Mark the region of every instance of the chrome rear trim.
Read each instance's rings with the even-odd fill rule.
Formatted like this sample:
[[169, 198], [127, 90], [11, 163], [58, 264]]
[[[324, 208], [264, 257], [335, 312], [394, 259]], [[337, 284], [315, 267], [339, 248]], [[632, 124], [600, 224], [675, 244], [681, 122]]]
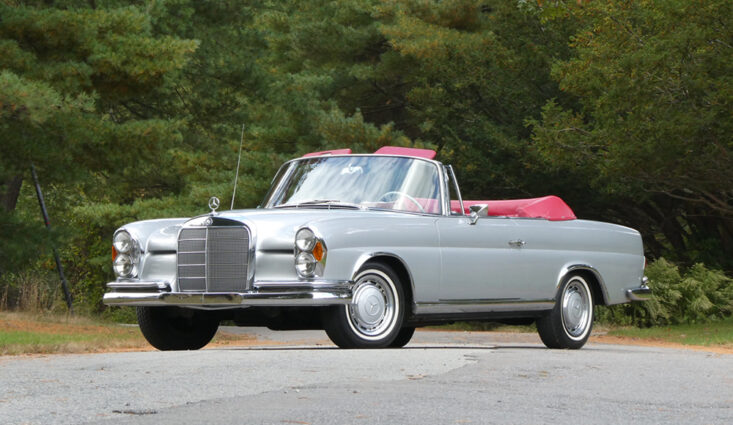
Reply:
[[629, 301], [646, 301], [650, 299], [652, 295], [652, 290], [648, 287], [644, 285], [637, 288], [626, 289], [626, 296]]

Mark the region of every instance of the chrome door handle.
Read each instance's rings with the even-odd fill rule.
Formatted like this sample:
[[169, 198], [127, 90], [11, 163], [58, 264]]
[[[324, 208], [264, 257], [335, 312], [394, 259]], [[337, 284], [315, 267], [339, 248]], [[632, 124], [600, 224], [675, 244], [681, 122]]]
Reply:
[[510, 246], [520, 248], [526, 244], [526, 242], [520, 239], [516, 240], [512, 240], [507, 243], [510, 245]]

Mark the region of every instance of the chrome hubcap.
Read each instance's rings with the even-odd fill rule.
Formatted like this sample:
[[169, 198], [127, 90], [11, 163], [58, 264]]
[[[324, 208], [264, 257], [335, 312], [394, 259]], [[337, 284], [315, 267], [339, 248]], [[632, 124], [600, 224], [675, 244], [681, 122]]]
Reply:
[[574, 280], [569, 283], [565, 289], [562, 300], [562, 318], [565, 329], [570, 336], [575, 337], [580, 337], [585, 334], [591, 322], [592, 307], [587, 286], [582, 282], [578, 280]]
[[376, 337], [391, 329], [395, 316], [395, 298], [390, 284], [381, 276], [374, 274], [367, 274], [358, 280], [355, 286], [352, 304], [347, 309], [352, 328], [364, 337]]

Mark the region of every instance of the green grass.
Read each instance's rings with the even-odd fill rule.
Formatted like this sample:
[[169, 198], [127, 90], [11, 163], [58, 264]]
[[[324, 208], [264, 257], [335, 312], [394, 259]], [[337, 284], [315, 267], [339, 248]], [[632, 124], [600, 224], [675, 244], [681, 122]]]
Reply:
[[36, 332], [16, 331], [0, 331], [0, 348], [15, 345], [50, 345], [63, 344], [73, 342], [82, 342], [92, 340], [95, 338], [89, 335], [59, 335]]
[[733, 347], [733, 317], [722, 321], [705, 324], [674, 325], [661, 327], [643, 328], [618, 328], [609, 330], [608, 335], [631, 338], [662, 341], [682, 344], [686, 345], [717, 346]]

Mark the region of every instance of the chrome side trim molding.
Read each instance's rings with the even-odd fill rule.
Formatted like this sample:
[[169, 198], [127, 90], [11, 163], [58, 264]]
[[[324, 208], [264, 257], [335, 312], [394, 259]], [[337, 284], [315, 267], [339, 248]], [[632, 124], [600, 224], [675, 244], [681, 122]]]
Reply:
[[528, 300], [502, 299], [477, 299], [475, 300], [444, 300], [434, 303], [417, 303], [416, 308], [416, 314], [433, 314], [456, 313], [472, 313], [518, 311], [530, 311], [549, 310], [554, 307], [555, 300]]

